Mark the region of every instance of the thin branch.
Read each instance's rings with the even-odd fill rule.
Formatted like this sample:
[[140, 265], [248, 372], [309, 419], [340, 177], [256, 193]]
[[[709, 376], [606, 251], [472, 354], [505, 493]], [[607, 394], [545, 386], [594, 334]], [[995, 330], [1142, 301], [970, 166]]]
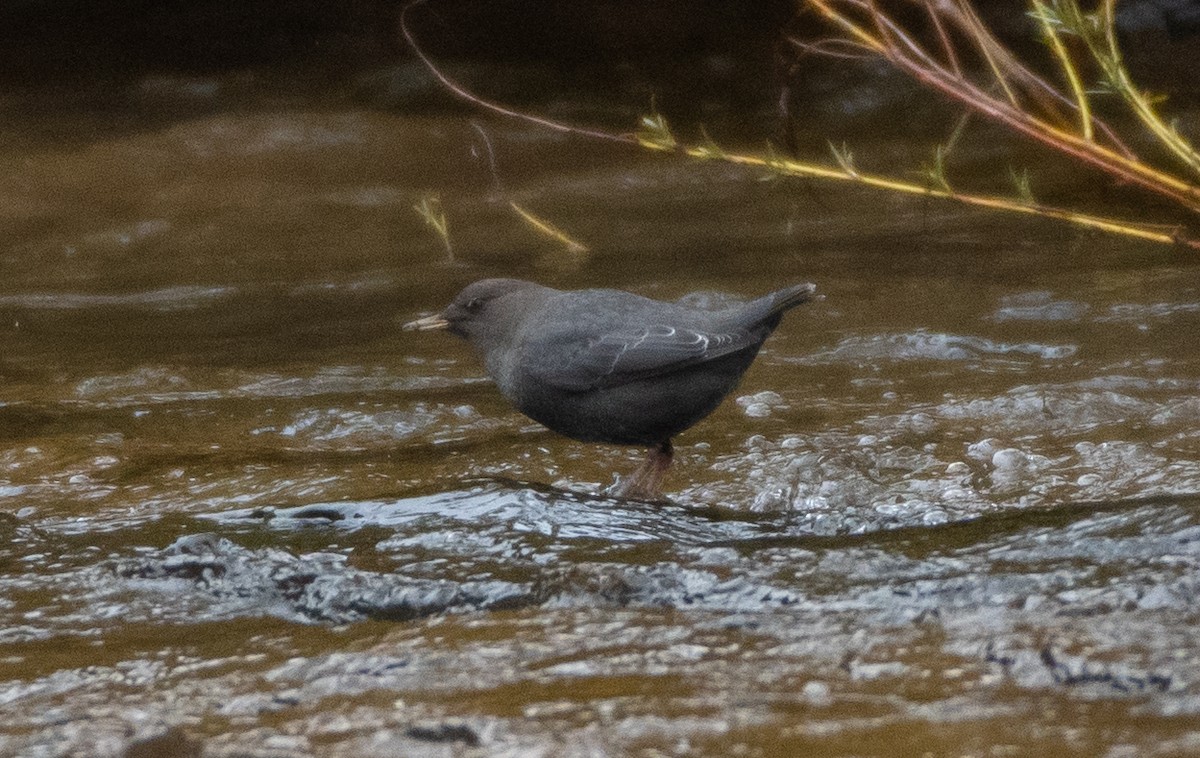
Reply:
[[886, 48], [880, 39], [844, 15], [833, 10], [825, 0], [809, 0], [809, 4], [814, 7], [828, 20], [840, 28], [858, 43], [880, 55], [885, 54]]
[[947, 155], [956, 147], [970, 120], [971, 115], [971, 111], [967, 110], [960, 116], [945, 143], [945, 148]]
[[[853, 41], [837, 39], [823, 40], [813, 43], [809, 43], [794, 37], [787, 37], [787, 41], [795, 47], [805, 52], [826, 57], [853, 60], [865, 60], [875, 54], [873, 50]], [[843, 50], [853, 50], [858, 52], [843, 52]]]
[[[847, 181], [896, 192], [949, 199], [974, 206], [1035, 215], [1116, 234], [1200, 250], [1200, 240], [1189, 238], [1179, 229], [1167, 229], [1133, 221], [1103, 217], [1036, 203], [1025, 179], [1018, 179], [1018, 199], [958, 192], [945, 179], [944, 158], [960, 132], [957, 127], [947, 147], [939, 148], [935, 168], [941, 180], [934, 186], [858, 171], [848, 148], [830, 147], [838, 167], [785, 159], [770, 151], [764, 156], [725, 152], [709, 138], [702, 144], [690, 146], [678, 143], [661, 115], [645, 116], [638, 134], [619, 134], [558, 122], [519, 111], [480, 98], [445, 75], [420, 48], [408, 25], [407, 13], [428, 0], [416, 0], [401, 10], [400, 29], [420, 60], [450, 92], [480, 108], [560, 132], [677, 153], [697, 159], [722, 160], [732, 164], [763, 168], [777, 174]], [[884, 18], [873, 0], [806, 0], [846, 35], [844, 45], [886, 58], [918, 80], [1021, 133], [1126, 180], [1169, 197], [1194, 210], [1200, 210], [1200, 189], [1041, 119], [1013, 103], [989, 95], [964, 76], [959, 67], [951, 63], [952, 70], [941, 65], [890, 19]], [[1019, 64], [980, 24], [978, 37], [971, 37], [982, 52], [990, 48], [996, 66], [1065, 100], [1061, 94]], [[564, 242], [575, 241], [514, 203], [513, 209], [540, 231]], [[876, 22], [876, 33], [832, 6], [837, 3], [871, 15]], [[967, 0], [949, 0], [960, 12], [974, 17]], [[1114, 135], [1113, 140], [1117, 150], [1123, 147]], [[1110, 14], [1113, 0], [1105, 0]]]
[[[1077, 105], [1053, 85], [1021, 63], [1019, 59], [992, 35], [967, 0], [955, 0], [938, 6], [959, 29], [980, 51], [980, 55], [989, 56], [1006, 71], [1011, 80], [1021, 86], [1025, 95], [1036, 102], [1046, 117], [1062, 129], [1078, 119], [1063, 112], [1062, 108], [1073, 114], [1078, 111]], [[1130, 160], [1136, 160], [1135, 154], [1106, 123], [1092, 114], [1091, 121], [1096, 129], [1108, 140], [1112, 148]]]
[[[831, 144], [831, 150], [843, 169], [839, 170], [822, 165], [784, 159], [774, 156], [765, 157], [725, 152], [721, 159], [737, 165], [756, 166], [792, 176], [805, 176], [853, 182], [907, 194], [930, 196], [954, 200], [970, 205], [1033, 215], [1065, 221], [1081, 227], [1097, 229], [1116, 234], [1162, 243], [1180, 245], [1200, 251], [1200, 240], [1188, 238], [1174, 228], [1169, 232], [1161, 231], [1162, 227], [1124, 220], [1085, 214], [1067, 209], [1033, 203], [1017, 202], [1006, 198], [965, 193], [858, 171], [854, 166], [846, 148], [834, 148]], [[705, 148], [682, 147], [683, 154], [693, 157], [704, 157]]]
[[1087, 95], [1075, 66], [1051, 19], [1049, 8], [1040, 0], [1032, 0], [1033, 15], [1039, 23], [1048, 44], [1060, 66], [1073, 94], [1076, 108], [1079, 114], [1080, 130], [1085, 140], [1094, 141], [1094, 135], [1091, 112]]
[[[905, 32], [903, 28], [889, 17], [879, 11], [875, 4], [875, 0], [870, 0], [871, 12], [876, 15], [875, 21], [880, 33], [880, 38], [890, 54], [889, 59], [904, 59], [911, 63], [914, 59], [934, 70], [953, 76], [952, 72], [940, 63], [927, 51]], [[908, 54], [903, 51], [906, 47]]]
[[1140, 119], [1179, 160], [1200, 175], [1200, 153], [1181, 135], [1158, 116], [1149, 98], [1132, 82], [1124, 65], [1116, 34], [1115, 23], [1115, 0], [1104, 0], [1101, 7], [1101, 16], [1107, 53], [1107, 63], [1105, 67], [1114, 86], [1123, 96]]
[[[1118, 178], [1169, 198], [1195, 212], [1200, 212], [1200, 189], [1171, 175], [1049, 123], [1020, 107], [993, 97], [965, 78], [956, 77], [946, 69], [921, 54], [919, 60], [904, 54], [896, 42], [904, 42], [906, 47], [919, 49], [890, 18], [872, 18], [878, 34], [873, 34], [833, 6], [839, 0], [808, 0], [808, 4], [841, 29], [850, 32], [858, 42], [878, 51], [880, 55], [921, 82], [1035, 140], [1103, 170]], [[844, 0], [844, 5], [885, 16], [871, 0]], [[982, 26], [976, 38], [981, 50], [989, 48], [994, 41]], [[966, 23], [981, 23], [970, 11]], [[996, 54], [1010, 55], [997, 42]], [[956, 7], [964, 11], [965, 2]]]
[[472, 120], [470, 123], [474, 130], [479, 134], [484, 145], [489, 167], [493, 182], [494, 189], [499, 192], [503, 192], [503, 184], [499, 174], [495, 152], [490, 139], [487, 133], [484, 129], [476, 120]]
[[1200, 189], [1143, 163], [1130, 160], [1094, 142], [1089, 142], [1074, 134], [1053, 126], [1009, 104], [996, 100], [969, 83], [949, 80], [935, 73], [899, 60], [899, 65], [915, 77], [947, 95], [1035, 140], [1138, 186], [1169, 198], [1195, 212], [1200, 212]]
[[1007, 58], [1007, 51], [992, 36], [969, 4], [960, 3], [955, 6], [960, 12], [970, 38], [977, 42], [977, 47], [985, 59], [995, 78], [1004, 90], [1006, 96], [1013, 107], [1020, 108], [1018, 99], [1004, 75], [1003, 71], [1004, 67], [1012, 71], [1012, 66], [1002, 66], [997, 60], [999, 52]]
[[420, 46], [411, 30], [408, 20], [409, 13], [415, 8], [425, 4], [429, 0], [413, 0], [400, 11], [399, 22], [400, 31], [422, 63], [446, 89], [474, 105], [504, 116], [515, 118], [563, 133], [567, 133], [590, 138], [636, 145], [637, 141], [632, 135], [607, 132], [569, 124], [540, 117], [527, 113], [515, 110], [488, 100], [474, 94], [441, 71]]
[[575, 254], [589, 253], [589, 248], [583, 243], [573, 238], [549, 221], [526, 209], [514, 201], [510, 201], [509, 205], [520, 217], [534, 229], [540, 233], [564, 245], [568, 252]]
[[951, 69], [955, 75], [961, 77], [963, 73], [955, 48], [941, 20], [941, 15], [933, 5], [933, 0], [924, 0], [923, 5], [934, 26], [943, 50]]

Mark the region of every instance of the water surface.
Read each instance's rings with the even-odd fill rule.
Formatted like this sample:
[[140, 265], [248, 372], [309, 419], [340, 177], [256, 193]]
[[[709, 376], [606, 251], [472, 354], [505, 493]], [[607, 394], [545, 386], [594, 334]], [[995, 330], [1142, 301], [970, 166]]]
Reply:
[[[0, 534], [0, 753], [18, 755], [891, 755], [1178, 755], [1200, 752], [1200, 354], [1200, 299], [1193, 260], [1181, 254], [1038, 222], [633, 152], [508, 124], [338, 105], [271, 103], [69, 139], [35, 139], [36, 115], [0, 153]], [[507, 408], [464, 345], [445, 335], [400, 332], [398, 324], [442, 307], [465, 282], [491, 275], [526, 277], [564, 288], [605, 286], [713, 305], [812, 280], [825, 298], [790, 313], [732, 399], [678, 441], [667, 506], [612, 500], [602, 491], [642, 453], [562, 440]], [[438, 192], [450, 220], [453, 261], [411, 207], [424, 193]], [[519, 219], [510, 200], [544, 217], [591, 248], [573, 255]]]

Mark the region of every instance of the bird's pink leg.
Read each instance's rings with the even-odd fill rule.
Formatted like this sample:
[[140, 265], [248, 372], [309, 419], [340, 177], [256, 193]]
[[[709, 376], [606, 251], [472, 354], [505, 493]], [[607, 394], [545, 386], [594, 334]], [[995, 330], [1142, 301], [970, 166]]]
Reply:
[[673, 448], [670, 439], [651, 448], [646, 459], [634, 473], [620, 482], [612, 491], [617, 497], [651, 501], [662, 499], [661, 488], [662, 482], [673, 459]]

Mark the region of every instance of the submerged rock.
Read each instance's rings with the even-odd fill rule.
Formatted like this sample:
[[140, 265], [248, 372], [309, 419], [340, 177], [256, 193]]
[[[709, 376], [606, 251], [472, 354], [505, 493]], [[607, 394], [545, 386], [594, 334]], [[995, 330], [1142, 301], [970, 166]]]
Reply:
[[528, 591], [516, 584], [500, 581], [459, 582], [412, 578], [398, 573], [387, 574], [360, 570], [347, 566], [345, 555], [315, 552], [300, 557], [276, 548], [250, 549], [210, 533], [185, 536], [158, 553], [119, 561], [115, 573], [126, 579], [165, 581], [182, 580], [199, 593], [210, 595], [215, 601], [212, 612], [217, 618], [234, 613], [242, 615], [250, 608], [296, 620], [343, 623], [367, 619], [407, 620], [444, 612], [516, 607], [534, 602]]

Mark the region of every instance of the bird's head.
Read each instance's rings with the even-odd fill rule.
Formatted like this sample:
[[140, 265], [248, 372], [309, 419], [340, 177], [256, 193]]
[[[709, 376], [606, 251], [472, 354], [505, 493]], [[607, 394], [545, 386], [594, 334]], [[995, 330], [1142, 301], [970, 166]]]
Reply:
[[445, 330], [474, 342], [484, 339], [490, 342], [501, 340], [520, 325], [529, 310], [531, 301], [535, 301], [549, 290], [534, 283], [513, 279], [494, 278], [477, 281], [465, 287], [441, 313], [407, 323], [402, 327], [406, 330]]

